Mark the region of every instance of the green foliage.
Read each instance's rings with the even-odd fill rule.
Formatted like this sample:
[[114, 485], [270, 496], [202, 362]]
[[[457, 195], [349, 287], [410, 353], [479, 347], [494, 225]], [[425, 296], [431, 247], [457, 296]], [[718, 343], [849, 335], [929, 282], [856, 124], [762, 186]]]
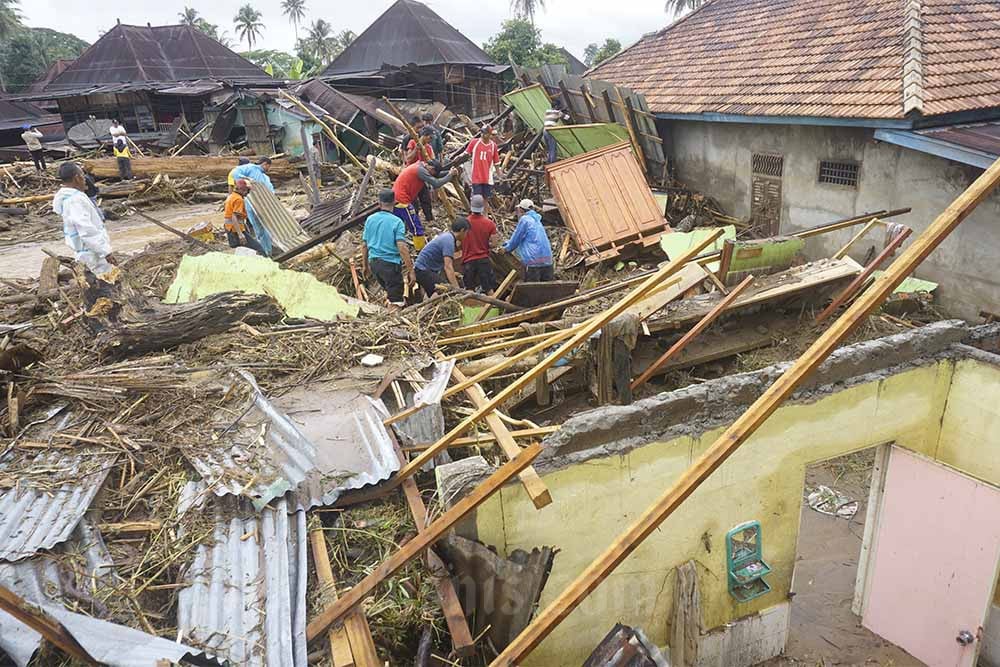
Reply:
[[272, 76], [279, 79], [291, 78], [287, 75], [294, 68], [295, 63], [298, 59], [294, 56], [284, 51], [264, 49], [251, 51], [242, 53], [240, 55], [261, 67]]
[[177, 14], [181, 24], [192, 26], [228, 47], [231, 45], [229, 40], [223, 32], [220, 36], [218, 25], [209, 23], [206, 19], [200, 17], [197, 10], [190, 7], [185, 6], [183, 11]]
[[694, 10], [704, 4], [708, 0], [666, 0], [664, 11], [673, 16], [673, 17], [677, 17], [689, 10]]
[[527, 67], [536, 67], [546, 64], [568, 64], [565, 56], [557, 45], [542, 42], [540, 32], [528, 19], [518, 18], [504, 21], [500, 32], [493, 36], [483, 47], [485, 52], [495, 61], [502, 64], [512, 61], [516, 64]]
[[0, 0], [0, 38], [6, 38], [11, 36], [20, 26], [21, 15], [19, 7], [19, 0]]
[[545, 0], [511, 0], [510, 7], [516, 18], [526, 19], [534, 27], [535, 15], [538, 9], [545, 10]]
[[248, 3], [239, 8], [238, 14], [233, 18], [236, 33], [241, 41], [246, 40], [249, 50], [253, 50], [254, 43], [259, 40], [265, 27], [262, 21], [262, 13]]
[[6, 90], [12, 92], [22, 91], [42, 76], [53, 62], [59, 59], [75, 59], [90, 45], [71, 34], [58, 32], [47, 28], [31, 28], [19, 26], [13, 30], [10, 38], [0, 41], [0, 79], [5, 85]]
[[304, 18], [306, 5], [305, 0], [282, 0], [281, 4], [282, 12], [289, 20], [293, 25], [297, 38], [298, 36], [298, 26]]
[[585, 64], [589, 67], [594, 66], [613, 56], [622, 50], [621, 43], [616, 39], [608, 37], [600, 47], [595, 43], [589, 44], [586, 48], [584, 53], [585, 57]]
[[317, 19], [309, 27], [306, 37], [297, 42], [297, 53], [304, 63], [307, 71], [317, 70], [326, 66], [334, 59], [356, 39], [356, 34], [348, 29], [332, 35], [332, 26], [323, 19]]

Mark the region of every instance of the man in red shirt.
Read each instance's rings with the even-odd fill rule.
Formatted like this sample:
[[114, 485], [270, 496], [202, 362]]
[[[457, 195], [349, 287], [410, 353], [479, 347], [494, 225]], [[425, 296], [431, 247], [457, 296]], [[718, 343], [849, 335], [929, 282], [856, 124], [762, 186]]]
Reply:
[[427, 244], [423, 226], [413, 203], [418, 200], [421, 191], [428, 188], [434, 189], [442, 187], [450, 181], [452, 176], [458, 173], [457, 169], [453, 169], [440, 178], [436, 178], [442, 167], [438, 161], [434, 160], [427, 162], [419, 161], [403, 169], [395, 181], [393, 186], [396, 202], [393, 213], [403, 221], [409, 234], [413, 237], [413, 243], [416, 250], [420, 250]]
[[[427, 162], [437, 158], [431, 145], [434, 133], [434, 128], [425, 125], [418, 131], [419, 145], [417, 140], [411, 138], [407, 144], [404, 159], [404, 167], [420, 161]], [[425, 221], [432, 222], [434, 217], [431, 194], [429, 189], [425, 188], [420, 191], [418, 198], [419, 204]]]
[[494, 167], [500, 163], [498, 147], [493, 139], [493, 127], [485, 124], [482, 128], [480, 137], [472, 140], [466, 149], [466, 153], [472, 155], [472, 193], [482, 195], [487, 203], [486, 210], [489, 210], [488, 201], [492, 194], [494, 182]]
[[491, 295], [496, 288], [497, 284], [493, 267], [490, 258], [490, 251], [493, 239], [497, 236], [497, 226], [484, 214], [485, 198], [479, 194], [474, 194], [470, 201], [471, 214], [467, 217], [470, 227], [462, 244], [463, 276], [466, 289], [474, 290], [479, 289], [483, 294]]

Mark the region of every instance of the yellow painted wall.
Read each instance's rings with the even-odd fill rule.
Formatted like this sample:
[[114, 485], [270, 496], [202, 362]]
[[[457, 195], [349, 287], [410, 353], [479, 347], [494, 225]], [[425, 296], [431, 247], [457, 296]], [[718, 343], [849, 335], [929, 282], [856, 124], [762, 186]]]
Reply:
[[[1000, 438], [996, 435], [999, 406], [993, 389], [1000, 385], [1000, 370], [974, 361], [943, 361], [869, 383], [854, 386], [811, 403], [788, 405], [778, 410], [755, 434], [534, 651], [526, 665], [546, 666], [581, 663], [616, 621], [641, 626], [658, 645], [668, 643], [674, 568], [692, 558], [699, 564], [704, 628], [709, 629], [786, 600], [795, 556], [806, 465], [891, 441], [994, 483], [1000, 483]], [[649, 444], [624, 455], [590, 461], [543, 475], [554, 503], [538, 512], [518, 485], [509, 485], [478, 509], [474, 520], [479, 539], [508, 551], [550, 544], [560, 549], [540, 603], [545, 606], [704, 451], [723, 430], [719, 429], [696, 438], [684, 437]], [[762, 523], [764, 557], [774, 570], [767, 580], [773, 592], [740, 605], [727, 592], [724, 536], [731, 527], [754, 518]]]

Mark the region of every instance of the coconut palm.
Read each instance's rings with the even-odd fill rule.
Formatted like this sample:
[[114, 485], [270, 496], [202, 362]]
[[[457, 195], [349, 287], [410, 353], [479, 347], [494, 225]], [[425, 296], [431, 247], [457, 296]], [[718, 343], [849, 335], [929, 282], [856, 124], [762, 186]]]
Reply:
[[182, 12], [177, 15], [181, 24], [196, 27], [198, 26], [199, 22], [203, 20], [196, 9], [185, 6]]
[[545, 10], [545, 0], [511, 0], [511, 9], [514, 14], [519, 17], [528, 19], [534, 28], [535, 22], [535, 14], [538, 9]]
[[704, 4], [708, 0], [666, 0], [665, 11], [675, 17], [679, 16], [689, 10], [693, 10]]
[[248, 50], [253, 50], [253, 44], [262, 36], [262, 32], [265, 26], [261, 20], [263, 15], [250, 4], [246, 4], [239, 8], [238, 14], [234, 18], [235, 31], [241, 40], [246, 40], [248, 45]]
[[296, 39], [298, 39], [298, 26], [305, 16], [305, 0], [282, 0], [281, 6], [283, 14], [287, 17], [294, 27]]
[[323, 19], [316, 19], [309, 27], [307, 36], [305, 42], [310, 52], [315, 59], [326, 65], [332, 58], [333, 45], [331, 38], [331, 25]]

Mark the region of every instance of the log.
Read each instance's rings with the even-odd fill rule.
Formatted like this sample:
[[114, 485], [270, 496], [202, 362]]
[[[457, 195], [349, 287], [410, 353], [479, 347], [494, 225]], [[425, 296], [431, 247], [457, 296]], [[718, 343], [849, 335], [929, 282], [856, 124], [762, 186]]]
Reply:
[[[192, 156], [133, 158], [131, 161], [133, 176], [137, 178], [152, 178], [159, 174], [175, 177], [203, 177], [224, 180], [228, 178], [228, 174], [239, 163], [235, 157]], [[118, 172], [116, 158], [100, 158], [82, 161], [83, 168], [96, 178], [118, 178]], [[299, 168], [283, 159], [274, 159], [268, 172], [271, 179], [286, 179], [297, 178]]]
[[132, 316], [132, 321], [113, 322], [95, 338], [99, 352], [117, 357], [162, 350], [199, 340], [207, 336], [224, 332], [239, 322], [275, 322], [283, 317], [282, 310], [270, 296], [225, 291], [187, 304], [165, 305], [153, 302], [135, 303], [136, 296], [126, 307]]
[[534, 648], [594, 590], [716, 470], [726, 461], [851, 333], [891, 295], [893, 291], [1000, 183], [1000, 160], [998, 160], [952, 202], [936, 219], [836, 321], [728, 428], [713, 443], [702, 455], [663, 492], [661, 496], [572, 581], [492, 663], [490, 667], [511, 667], [522, 663]]
[[56, 646], [69, 656], [87, 665], [96, 665], [100, 664], [86, 651], [60, 622], [52, 617], [39, 607], [28, 602], [4, 587], [0, 587], [0, 609], [41, 635], [49, 642]]

